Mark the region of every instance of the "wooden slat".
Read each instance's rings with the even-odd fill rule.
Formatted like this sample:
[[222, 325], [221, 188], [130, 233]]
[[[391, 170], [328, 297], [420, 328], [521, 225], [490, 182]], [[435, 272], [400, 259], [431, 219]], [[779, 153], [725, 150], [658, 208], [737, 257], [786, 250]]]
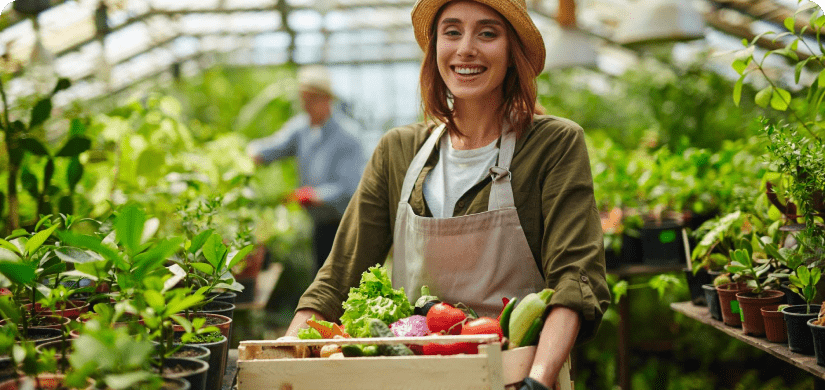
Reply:
[[768, 342], [766, 338], [761, 338], [745, 335], [743, 329], [727, 326], [721, 321], [716, 320], [711, 317], [707, 307], [694, 305], [690, 302], [682, 302], [678, 303], [673, 303], [669, 306], [675, 311], [683, 314], [702, 323], [709, 325], [737, 339], [762, 350], [780, 359], [808, 372], [821, 379], [825, 379], [825, 367], [817, 365], [815, 357], [804, 355], [790, 351], [786, 343], [774, 343]]

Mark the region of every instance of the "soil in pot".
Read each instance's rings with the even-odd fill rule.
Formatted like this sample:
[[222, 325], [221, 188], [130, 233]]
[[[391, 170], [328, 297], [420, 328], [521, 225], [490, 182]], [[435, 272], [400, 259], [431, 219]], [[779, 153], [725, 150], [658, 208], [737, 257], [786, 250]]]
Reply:
[[[192, 390], [206, 390], [206, 376], [209, 365], [205, 362], [199, 360], [186, 358], [169, 358], [165, 360], [163, 378], [182, 378], [189, 382]], [[156, 373], [159, 370], [155, 369]]]
[[[194, 318], [205, 317], [206, 319], [206, 326], [214, 326], [218, 328], [224, 336], [226, 336], [229, 340], [231, 327], [233, 322], [231, 318], [221, 315], [209, 313], [193, 313], [195, 314], [190, 314], [188, 318], [190, 321]], [[184, 330], [183, 326], [179, 325], [174, 325], [173, 328], [175, 332], [180, 332]]]
[[64, 375], [60, 374], [44, 374], [46, 373], [38, 375], [36, 382], [34, 378], [28, 377], [23, 377], [18, 380], [17, 378], [7, 380], [1, 383], [0, 384], [0, 390], [7, 390], [30, 389], [35, 388], [36, 384], [39, 384], [39, 389], [48, 390], [78, 390], [80, 389], [69, 388], [64, 385]]
[[765, 328], [761, 310], [762, 307], [781, 303], [784, 299], [784, 293], [777, 290], [766, 290], [761, 293], [745, 292], [735, 294], [739, 303], [742, 314], [742, 326], [745, 333], [755, 336], [765, 336]]
[[705, 300], [707, 304], [709, 312], [711, 317], [719, 321], [722, 321], [722, 315], [719, 300], [718, 294], [716, 288], [713, 284], [706, 284], [702, 286], [702, 288], [705, 295]]
[[[187, 345], [195, 345], [205, 347], [210, 350], [209, 363], [209, 370], [207, 374], [207, 390], [220, 390], [226, 368], [226, 362], [228, 354], [228, 340], [225, 336], [221, 335], [221, 339], [213, 342], [201, 342], [191, 343]], [[176, 343], [180, 341], [179, 334], [176, 334], [175, 339]]]
[[163, 384], [159, 390], [190, 390], [191, 386], [190, 386], [189, 382], [182, 378], [163, 378]]
[[736, 293], [750, 291], [744, 283], [728, 283], [716, 287], [719, 299], [723, 322], [728, 326], [737, 327], [741, 327], [741, 312], [738, 300], [736, 298]]
[[694, 305], [704, 306], [707, 304], [702, 285], [713, 283], [711, 277], [705, 268], [701, 268], [694, 274], [690, 268], [683, 269], [691, 296], [691, 300]]
[[58, 329], [44, 328], [29, 328], [28, 331], [27, 340], [31, 341], [38, 345], [51, 341], [59, 340], [62, 336], [62, 331]]
[[765, 335], [768, 341], [772, 342], [781, 343], [787, 342], [787, 331], [783, 313], [777, 310], [779, 305], [769, 305], [761, 308], [762, 315], [765, 328]]
[[788, 347], [793, 352], [809, 355], [814, 355], [813, 339], [812, 334], [807, 324], [807, 321], [818, 316], [820, 305], [810, 305], [810, 311], [806, 305], [795, 305], [784, 308], [783, 310], [787, 331]]

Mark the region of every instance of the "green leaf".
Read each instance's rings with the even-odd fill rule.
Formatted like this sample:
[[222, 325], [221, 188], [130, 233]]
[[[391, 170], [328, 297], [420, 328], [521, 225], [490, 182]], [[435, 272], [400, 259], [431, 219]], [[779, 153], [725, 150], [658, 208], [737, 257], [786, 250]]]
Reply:
[[771, 107], [777, 110], [782, 111], [788, 110], [787, 109], [791, 99], [791, 96], [789, 92], [785, 90], [780, 88], [776, 88], [772, 96], [770, 101]]
[[35, 155], [43, 156], [47, 156], [50, 154], [47, 150], [44, 145], [37, 140], [32, 138], [24, 138], [19, 141], [19, 145], [24, 149]]
[[799, 266], [796, 270], [796, 274], [799, 279], [804, 282], [807, 282], [810, 278], [810, 271], [807, 267], [803, 266]]
[[35, 280], [36, 274], [35, 276], [36, 267], [33, 265], [15, 262], [4, 261], [0, 261], [0, 273], [14, 283], [21, 285], [28, 284]]
[[147, 381], [156, 376], [156, 375], [147, 371], [137, 371], [135, 372], [130, 372], [119, 374], [112, 374], [104, 376], [104, 381], [108, 387], [114, 390], [131, 389], [140, 388], [139, 384]]
[[39, 198], [38, 180], [36, 176], [28, 169], [25, 165], [21, 170], [21, 184], [26, 191], [34, 198]]
[[143, 210], [134, 205], [130, 205], [121, 210], [115, 221], [115, 226], [116, 236], [118, 240], [126, 249], [129, 254], [133, 256], [139, 249], [140, 245], [140, 241], [144, 227], [146, 217]]
[[796, 32], [795, 31], [795, 20], [793, 16], [785, 18], [785, 19], [783, 23], [786, 29], [792, 33]]
[[183, 298], [184, 299], [174, 300], [168, 304], [167, 309], [169, 313], [178, 313], [190, 308], [202, 302], [204, 297], [198, 294], [188, 295]]
[[756, 93], [754, 101], [759, 106], [764, 108], [768, 106], [771, 101], [771, 96], [774, 89], [770, 86], [763, 89]]
[[102, 243], [101, 240], [95, 237], [91, 236], [77, 234], [69, 231], [59, 231], [58, 236], [63, 244], [91, 250], [92, 251], [97, 253], [105, 259], [115, 261], [118, 259], [122, 261], [118, 252]]
[[63, 90], [65, 90], [71, 87], [71, 81], [68, 79], [64, 78], [60, 78], [57, 82], [54, 89], [53, 90], [52, 95]]
[[163, 240], [147, 251], [135, 256], [134, 259], [133, 274], [140, 279], [162, 266], [166, 259], [178, 250], [183, 242], [183, 239], [179, 237], [171, 237], [173, 238]]
[[0, 247], [4, 248], [22, 257], [23, 255], [19, 249], [13, 244], [5, 240], [1, 239], [0, 240]]
[[44, 98], [36, 103], [32, 110], [31, 115], [31, 119], [29, 125], [29, 129], [32, 129], [40, 125], [44, 122], [49, 118], [51, 114], [52, 106], [51, 98]]
[[214, 231], [214, 229], [209, 229], [202, 232], [197, 235], [193, 238], [190, 246], [188, 250], [190, 253], [195, 254], [198, 250], [202, 248], [208, 237], [210, 237]]
[[36, 251], [52, 234], [56, 230], [59, 225], [53, 225], [53, 226], [45, 230], [39, 232], [29, 239], [25, 246], [26, 254], [30, 255]]
[[206, 274], [210, 275], [213, 273], [214, 269], [211, 265], [204, 263], [192, 263], [191, 266], [197, 270]]
[[229, 270], [242, 260], [247, 257], [247, 255], [255, 248], [251, 245], [249, 245], [239, 250], [231, 260], [227, 266]]
[[735, 71], [740, 75], [744, 76], [744, 72], [747, 68], [747, 64], [746, 60], [741, 59], [737, 59], [733, 61], [732, 66]]
[[219, 262], [222, 256], [221, 251], [221, 247], [223, 247], [221, 240], [221, 236], [216, 233], [209, 236], [209, 237], [204, 244], [202, 252], [207, 261], [215, 268], [219, 268]]
[[628, 287], [628, 282], [624, 280], [620, 280], [613, 286], [612, 291], [614, 298], [614, 303], [618, 304], [623, 296], [626, 295]]
[[191, 322], [182, 316], [174, 314], [169, 316], [171, 317], [170, 318], [177, 323], [183, 327], [186, 333], [191, 333], [193, 330]]
[[76, 136], [69, 139], [56, 155], [58, 157], [73, 157], [77, 156], [86, 151], [90, 149], [91, 145], [91, 140], [85, 137], [81, 136]]
[[86, 128], [82, 121], [81, 120], [77, 118], [73, 118], [71, 121], [70, 126], [70, 133], [69, 131], [70, 136], [80, 136], [85, 134]]
[[743, 83], [745, 76], [746, 75], [742, 75], [737, 81], [735, 84], [733, 92], [733, 99], [736, 106], [738, 107], [740, 103], [742, 91]]
[[84, 263], [100, 261], [101, 259], [98, 257], [94, 256], [88, 252], [77, 248], [71, 247], [61, 247], [54, 250], [55, 255], [63, 261], [70, 263]]
[[153, 290], [147, 290], [143, 293], [147, 304], [151, 307], [157, 312], [161, 312], [166, 304], [165, 300], [160, 292]]
[[68, 188], [72, 193], [82, 177], [84, 170], [83, 166], [77, 157], [73, 157], [70, 161], [67, 167], [66, 176], [67, 180]]

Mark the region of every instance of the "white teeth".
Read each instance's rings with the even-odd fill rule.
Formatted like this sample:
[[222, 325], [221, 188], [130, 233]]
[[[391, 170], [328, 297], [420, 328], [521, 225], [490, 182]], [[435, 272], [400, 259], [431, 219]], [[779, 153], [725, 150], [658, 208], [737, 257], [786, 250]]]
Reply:
[[455, 69], [456, 73], [458, 73], [464, 75], [475, 74], [480, 73], [484, 70], [480, 67], [456, 67]]

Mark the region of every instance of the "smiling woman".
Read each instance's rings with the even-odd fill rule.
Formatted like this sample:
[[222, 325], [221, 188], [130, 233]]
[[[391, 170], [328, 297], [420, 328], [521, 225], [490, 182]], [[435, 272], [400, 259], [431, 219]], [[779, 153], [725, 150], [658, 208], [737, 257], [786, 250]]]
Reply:
[[554, 290], [548, 310], [538, 309], [546, 316], [529, 374], [521, 389], [571, 388], [569, 383], [557, 383], [574, 342], [592, 338], [608, 305], [609, 295], [605, 279], [602, 229], [595, 205], [592, 179], [582, 127], [568, 120], [552, 116], [536, 115], [536, 77], [544, 67], [545, 51], [542, 37], [527, 12], [524, 0], [418, 0], [411, 13], [415, 36], [425, 54], [419, 79], [426, 122], [395, 128], [383, 136], [363, 174], [359, 187], [347, 208], [331, 252], [312, 285], [302, 297], [286, 336], [293, 336], [313, 315], [324, 320], [341, 317], [341, 298], [360, 283], [358, 276], [393, 249], [392, 288], [404, 290], [411, 301], [425, 285], [443, 302], [466, 304], [481, 316], [494, 317], [501, 309], [501, 297], [525, 297], [548, 288]]

